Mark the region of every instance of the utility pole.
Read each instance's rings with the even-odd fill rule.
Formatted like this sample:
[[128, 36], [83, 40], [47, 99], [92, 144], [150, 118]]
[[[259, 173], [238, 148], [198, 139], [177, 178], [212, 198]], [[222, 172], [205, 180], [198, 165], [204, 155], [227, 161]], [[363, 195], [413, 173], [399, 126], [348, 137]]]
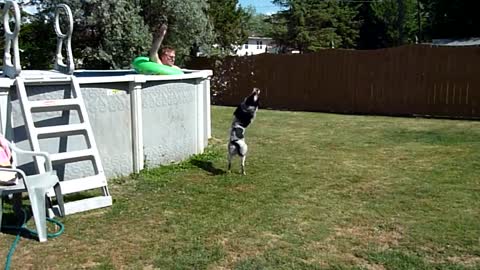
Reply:
[[398, 26], [399, 36], [398, 45], [403, 45], [404, 43], [404, 33], [405, 15], [405, 5], [404, 0], [397, 0], [398, 8]]

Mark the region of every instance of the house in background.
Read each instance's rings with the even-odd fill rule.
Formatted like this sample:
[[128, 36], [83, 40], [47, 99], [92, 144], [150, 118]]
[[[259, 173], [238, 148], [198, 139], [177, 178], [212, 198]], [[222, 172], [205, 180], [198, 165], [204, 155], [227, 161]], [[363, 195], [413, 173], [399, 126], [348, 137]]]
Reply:
[[433, 45], [440, 46], [480, 46], [480, 38], [466, 38], [464, 39], [433, 39], [431, 44]]
[[277, 51], [272, 38], [264, 37], [257, 37], [251, 36], [253, 37], [248, 37], [248, 39], [246, 43], [240, 46], [236, 49], [236, 55], [240, 56], [255, 55], [265, 53], [276, 53]]

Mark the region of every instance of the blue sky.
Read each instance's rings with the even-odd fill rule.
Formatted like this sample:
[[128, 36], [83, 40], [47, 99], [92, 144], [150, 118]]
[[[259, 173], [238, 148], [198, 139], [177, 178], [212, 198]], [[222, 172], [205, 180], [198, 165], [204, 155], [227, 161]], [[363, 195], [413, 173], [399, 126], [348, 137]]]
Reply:
[[256, 9], [257, 13], [260, 13], [269, 14], [277, 12], [279, 9], [279, 7], [273, 4], [272, 4], [271, 0], [239, 0], [239, 4], [243, 7], [252, 6]]
[[[271, 0], [239, 0], [239, 4], [243, 7], [252, 6], [256, 9], [257, 13], [269, 14], [274, 13], [280, 10], [280, 8], [272, 3]], [[25, 10], [30, 13], [34, 13], [36, 12], [36, 8], [34, 7], [30, 7]]]

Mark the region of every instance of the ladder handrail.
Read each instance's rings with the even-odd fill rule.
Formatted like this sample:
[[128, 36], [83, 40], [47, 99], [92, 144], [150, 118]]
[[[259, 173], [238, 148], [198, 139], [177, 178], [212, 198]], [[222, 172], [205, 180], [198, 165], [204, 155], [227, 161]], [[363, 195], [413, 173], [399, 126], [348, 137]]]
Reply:
[[[11, 78], [14, 78], [20, 74], [21, 70], [19, 51], [18, 38], [20, 30], [21, 19], [20, 10], [18, 4], [12, 0], [8, 0], [5, 4], [3, 10], [3, 20], [5, 32], [5, 45], [3, 63], [3, 74]], [[13, 6], [14, 14], [15, 27], [13, 31], [10, 28], [9, 22], [10, 20], [10, 16], [9, 11]], [[13, 48], [13, 60], [11, 51]]]
[[[5, 32], [5, 44], [2, 69], [4, 75], [10, 78], [14, 78], [20, 75], [21, 71], [19, 41], [19, 36], [21, 24], [21, 13], [18, 3], [12, 0], [6, 0], [2, 13]], [[60, 4], [56, 6], [55, 15], [55, 23], [54, 27], [57, 37], [57, 45], [54, 65], [54, 69], [66, 74], [73, 74], [75, 69], [72, 50], [71, 41], [73, 29], [73, 18], [71, 10], [69, 6], [65, 4]], [[67, 32], [63, 34], [60, 26], [60, 14], [63, 10], [66, 16], [67, 16], [68, 24]], [[10, 11], [13, 6], [13, 11], [15, 26], [13, 30], [10, 27]], [[66, 63], [64, 63], [64, 57], [61, 50], [65, 47], [66, 53]]]
[[[73, 18], [71, 10], [69, 6], [65, 4], [60, 4], [56, 6], [55, 15], [55, 30], [57, 37], [57, 44], [55, 60], [54, 69], [63, 73], [69, 74], [73, 74], [75, 68], [74, 64], [71, 44], [71, 40], [73, 29]], [[66, 33], [62, 33], [60, 25], [60, 14], [63, 9], [67, 17], [69, 25]], [[67, 62], [66, 65], [63, 61], [64, 57], [61, 51], [64, 45], [67, 55]]]

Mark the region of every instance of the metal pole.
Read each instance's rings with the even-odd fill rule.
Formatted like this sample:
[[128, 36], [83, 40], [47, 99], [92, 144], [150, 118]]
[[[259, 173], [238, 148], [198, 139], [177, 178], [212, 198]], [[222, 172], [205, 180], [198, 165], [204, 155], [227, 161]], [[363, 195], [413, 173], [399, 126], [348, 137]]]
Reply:
[[417, 0], [417, 11], [418, 29], [418, 35], [419, 43], [421, 43], [423, 39], [422, 32], [421, 15], [421, 9], [420, 0]]
[[404, 0], [397, 0], [398, 8], [398, 22], [399, 40], [397, 45], [403, 45], [404, 43], [404, 33], [405, 15], [405, 5]]

